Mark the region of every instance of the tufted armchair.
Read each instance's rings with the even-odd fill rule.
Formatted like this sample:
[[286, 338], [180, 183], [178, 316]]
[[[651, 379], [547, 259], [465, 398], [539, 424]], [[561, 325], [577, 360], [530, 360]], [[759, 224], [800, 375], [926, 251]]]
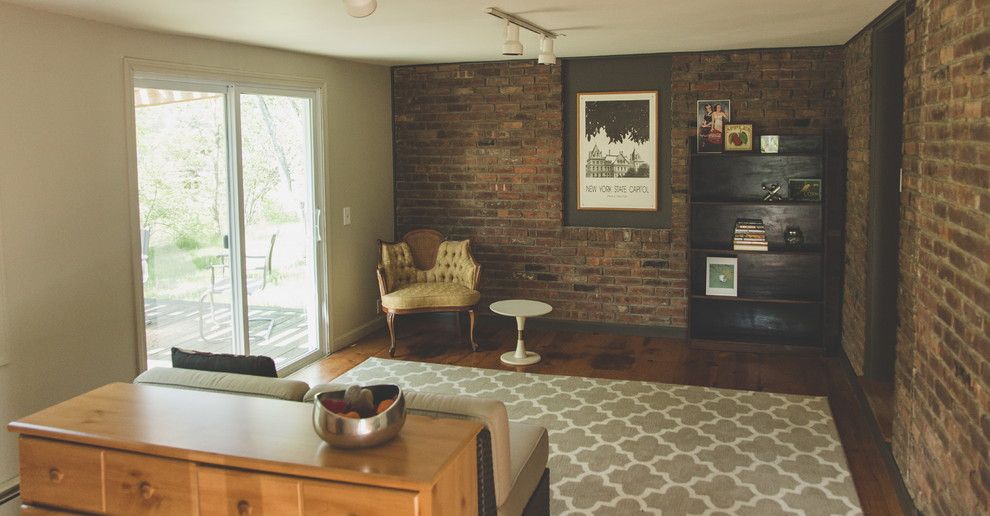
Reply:
[[470, 324], [469, 339], [473, 350], [477, 350], [474, 334], [476, 313], [475, 308], [481, 297], [477, 289], [481, 268], [470, 253], [470, 240], [456, 241], [447, 241], [441, 233], [427, 228], [409, 231], [400, 241], [393, 243], [378, 241], [379, 257], [377, 272], [382, 308], [385, 313], [390, 339], [390, 356], [394, 356], [395, 350], [394, 318], [400, 314], [434, 312], [456, 312], [460, 335], [460, 312], [468, 311]]

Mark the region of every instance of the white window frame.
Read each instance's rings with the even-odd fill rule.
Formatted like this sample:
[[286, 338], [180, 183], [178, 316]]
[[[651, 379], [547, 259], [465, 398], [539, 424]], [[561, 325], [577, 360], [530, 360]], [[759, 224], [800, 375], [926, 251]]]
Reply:
[[161, 88], [225, 93], [228, 148], [228, 166], [230, 170], [229, 192], [230, 220], [239, 224], [238, 231], [231, 231], [231, 259], [232, 277], [239, 278], [240, 284], [233, 284], [234, 306], [242, 309], [241, 324], [234, 324], [235, 342], [242, 342], [249, 351], [246, 287], [246, 278], [244, 274], [245, 248], [241, 237], [244, 233], [243, 209], [241, 153], [239, 99], [240, 94], [282, 95], [309, 99], [311, 103], [313, 178], [313, 219], [310, 226], [314, 229], [317, 291], [317, 349], [278, 369], [281, 376], [289, 374], [329, 353], [332, 318], [329, 304], [330, 278], [328, 274], [330, 251], [325, 225], [325, 214], [328, 208], [325, 152], [326, 142], [326, 83], [320, 79], [238, 71], [129, 58], [124, 58], [128, 169], [131, 227], [132, 282], [135, 296], [135, 341], [137, 345], [137, 373], [147, 369], [147, 355], [141, 253], [141, 229], [138, 184], [134, 88], [154, 86], [159, 80]]

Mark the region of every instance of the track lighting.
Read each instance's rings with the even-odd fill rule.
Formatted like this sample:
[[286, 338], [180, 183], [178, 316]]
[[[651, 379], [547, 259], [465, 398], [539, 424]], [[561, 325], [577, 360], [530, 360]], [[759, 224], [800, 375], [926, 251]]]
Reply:
[[505, 25], [505, 40], [502, 47], [502, 54], [515, 56], [516, 55], [523, 55], [523, 46], [519, 40], [519, 26], [506, 20]]
[[502, 55], [517, 56], [523, 54], [523, 46], [519, 39], [519, 29], [523, 28], [540, 36], [540, 52], [538, 58], [539, 64], [553, 65], [557, 61], [554, 52], [554, 41], [557, 37], [565, 35], [547, 30], [523, 19], [495, 8], [487, 8], [485, 12], [505, 21], [505, 40], [502, 47]]
[[540, 38], [540, 53], [538, 56], [538, 60], [539, 64], [548, 65], [554, 65], [556, 61], [556, 57], [553, 50], [554, 43], [554, 39], [541, 35]]
[[363, 18], [372, 14], [377, 8], [377, 0], [344, 0], [347, 12], [351, 16], [357, 18]]

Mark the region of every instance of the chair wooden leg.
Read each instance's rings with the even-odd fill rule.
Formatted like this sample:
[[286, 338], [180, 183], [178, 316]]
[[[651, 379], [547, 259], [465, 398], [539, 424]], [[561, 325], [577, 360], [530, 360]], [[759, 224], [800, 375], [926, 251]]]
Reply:
[[478, 351], [478, 346], [475, 340], [474, 334], [475, 332], [476, 314], [474, 309], [468, 310], [469, 318], [469, 323], [470, 341], [473, 351]]
[[395, 351], [395, 334], [394, 325], [395, 313], [391, 312], [386, 312], [386, 319], [390, 340], [390, 344], [389, 353], [390, 357], [394, 357]]

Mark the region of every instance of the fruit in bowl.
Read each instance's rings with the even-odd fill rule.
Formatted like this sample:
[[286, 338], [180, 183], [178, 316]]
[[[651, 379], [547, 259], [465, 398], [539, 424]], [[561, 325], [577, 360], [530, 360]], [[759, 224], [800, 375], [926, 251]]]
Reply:
[[362, 387], [353, 384], [346, 389], [321, 392], [314, 397], [314, 428], [319, 436], [326, 442], [335, 447], [342, 448], [361, 448], [373, 446], [383, 443], [395, 437], [405, 422], [405, 404], [401, 389], [395, 385], [374, 385]]

